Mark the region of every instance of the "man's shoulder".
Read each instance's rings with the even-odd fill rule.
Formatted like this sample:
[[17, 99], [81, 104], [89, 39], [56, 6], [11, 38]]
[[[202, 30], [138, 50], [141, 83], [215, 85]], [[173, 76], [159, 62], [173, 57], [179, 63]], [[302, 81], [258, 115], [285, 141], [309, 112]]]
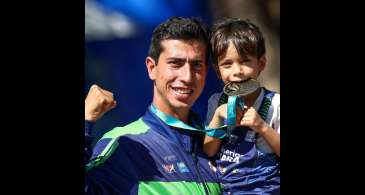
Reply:
[[140, 118], [139, 119], [124, 126], [120, 127], [116, 127], [111, 130], [107, 132], [103, 135], [102, 139], [109, 138], [114, 139], [121, 136], [133, 135], [137, 135], [142, 134], [147, 132], [150, 128], [143, 120], [144, 119]]
[[148, 125], [145, 124], [141, 117], [140, 119], [121, 127], [116, 127], [104, 134], [98, 141], [93, 148], [93, 152], [90, 163], [87, 166], [87, 170], [104, 163], [108, 159], [118, 151], [116, 155], [125, 155], [124, 152], [130, 152], [131, 148], [135, 148], [140, 145], [137, 140], [131, 137], [138, 137], [146, 132], [150, 129]]
[[[139, 119], [124, 126], [120, 127], [116, 127], [111, 130], [107, 132], [99, 139], [94, 148], [94, 151], [93, 156], [97, 156], [103, 153], [103, 152], [115, 147], [115, 148], [122, 147], [120, 146], [121, 144], [123, 148], [131, 146], [131, 142], [134, 142], [138, 140], [139, 135], [143, 135], [143, 134], [147, 133], [150, 128], [142, 119], [143, 118], [139, 118]], [[122, 139], [124, 141], [119, 141]]]

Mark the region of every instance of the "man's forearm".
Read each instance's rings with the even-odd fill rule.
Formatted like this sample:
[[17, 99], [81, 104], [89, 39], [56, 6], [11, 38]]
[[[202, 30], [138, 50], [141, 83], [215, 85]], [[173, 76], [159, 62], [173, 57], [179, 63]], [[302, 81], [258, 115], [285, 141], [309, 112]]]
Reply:
[[89, 121], [85, 120], [85, 141], [84, 158], [84, 164], [86, 165], [89, 161], [92, 154], [92, 149], [91, 145], [93, 141], [94, 138], [91, 133], [92, 133], [92, 130], [94, 123]]

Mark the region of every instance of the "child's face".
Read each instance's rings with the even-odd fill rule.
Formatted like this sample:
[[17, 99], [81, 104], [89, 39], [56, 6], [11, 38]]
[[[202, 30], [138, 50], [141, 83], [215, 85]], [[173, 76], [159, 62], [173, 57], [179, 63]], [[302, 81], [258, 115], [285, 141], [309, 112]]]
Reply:
[[233, 43], [231, 41], [226, 52], [225, 56], [218, 58], [218, 68], [222, 79], [225, 84], [229, 82], [237, 82], [246, 80], [250, 78], [257, 79], [261, 71], [265, 68], [266, 60], [265, 56], [263, 56], [258, 59], [256, 56], [248, 55], [248, 59], [242, 59], [239, 55]]

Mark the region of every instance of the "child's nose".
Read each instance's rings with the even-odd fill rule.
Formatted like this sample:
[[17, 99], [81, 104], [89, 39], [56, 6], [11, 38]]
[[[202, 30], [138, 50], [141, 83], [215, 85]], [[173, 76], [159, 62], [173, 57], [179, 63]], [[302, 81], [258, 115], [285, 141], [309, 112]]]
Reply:
[[243, 75], [243, 69], [240, 65], [236, 64], [233, 66], [233, 75], [235, 76], [239, 76]]

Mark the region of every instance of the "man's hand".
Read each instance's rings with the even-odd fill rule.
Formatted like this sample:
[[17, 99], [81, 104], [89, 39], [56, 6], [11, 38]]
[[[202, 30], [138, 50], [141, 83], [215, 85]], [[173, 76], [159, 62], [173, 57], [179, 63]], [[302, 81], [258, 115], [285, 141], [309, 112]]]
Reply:
[[91, 86], [87, 96], [85, 100], [85, 120], [92, 121], [90, 122], [94, 122], [97, 120], [104, 114], [111, 109], [115, 107], [116, 107], [116, 101], [114, 100], [113, 93], [109, 92], [110, 91], [105, 90], [94, 84], [94, 85]]

